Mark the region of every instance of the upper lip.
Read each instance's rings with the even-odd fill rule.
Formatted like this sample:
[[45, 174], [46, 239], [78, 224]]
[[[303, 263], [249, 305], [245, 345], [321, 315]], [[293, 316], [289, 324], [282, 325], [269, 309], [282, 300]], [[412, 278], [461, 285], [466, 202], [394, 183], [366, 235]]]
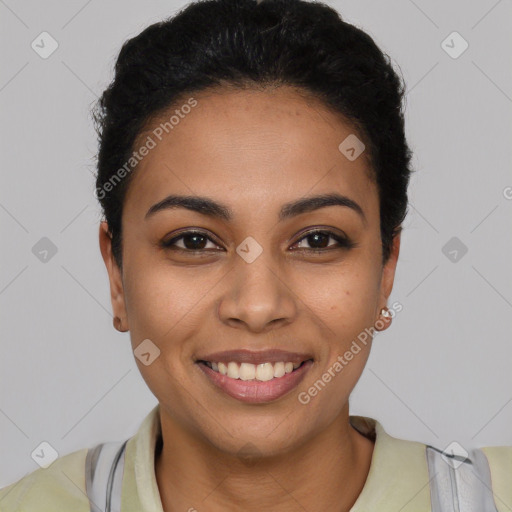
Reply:
[[196, 361], [221, 362], [227, 363], [233, 361], [242, 363], [242, 362], [255, 364], [285, 362], [300, 363], [314, 357], [310, 354], [293, 352], [277, 349], [273, 349], [258, 351], [252, 351], [244, 349], [238, 349], [212, 353], [202, 356], [196, 358]]

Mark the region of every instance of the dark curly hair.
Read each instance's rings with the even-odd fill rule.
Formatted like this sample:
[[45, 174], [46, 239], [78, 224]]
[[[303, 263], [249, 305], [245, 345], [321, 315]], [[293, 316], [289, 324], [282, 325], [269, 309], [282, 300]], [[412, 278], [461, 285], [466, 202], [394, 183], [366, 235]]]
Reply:
[[350, 123], [366, 146], [365, 156], [370, 163], [371, 177], [378, 186], [383, 264], [388, 260], [394, 238], [401, 230], [407, 211], [407, 188], [411, 172], [410, 163], [412, 154], [405, 139], [402, 103], [406, 86], [395, 72], [388, 56], [381, 51], [369, 35], [343, 20], [335, 10], [323, 3], [298, 0], [200, 0], [190, 4], [173, 17], [150, 26], [123, 44], [115, 66], [115, 77], [92, 110], [99, 141], [97, 161], [96, 190], [112, 239], [112, 250], [117, 263], [122, 269], [122, 208], [125, 195], [134, 173], [125, 171], [128, 160], [135, 167], [132, 156], [136, 142], [149, 124], [192, 93], [218, 87], [239, 89], [290, 86], [321, 101], [324, 105]]

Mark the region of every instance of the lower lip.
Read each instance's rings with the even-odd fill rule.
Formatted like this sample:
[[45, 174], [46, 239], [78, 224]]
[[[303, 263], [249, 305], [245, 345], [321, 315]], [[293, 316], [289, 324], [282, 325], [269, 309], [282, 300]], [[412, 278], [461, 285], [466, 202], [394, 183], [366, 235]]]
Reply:
[[203, 363], [196, 363], [202, 371], [210, 380], [213, 384], [230, 396], [243, 402], [250, 403], [266, 403], [280, 398], [288, 393], [300, 383], [312, 365], [314, 361], [308, 360], [297, 369], [280, 377], [265, 381], [252, 380], [246, 381], [231, 378], [213, 370]]

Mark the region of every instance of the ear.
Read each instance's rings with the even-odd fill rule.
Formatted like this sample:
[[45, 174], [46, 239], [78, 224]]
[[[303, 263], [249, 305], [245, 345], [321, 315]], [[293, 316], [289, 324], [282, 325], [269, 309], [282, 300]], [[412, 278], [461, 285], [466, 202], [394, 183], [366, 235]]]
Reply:
[[121, 318], [121, 326], [118, 330], [125, 332], [129, 329], [124, 294], [124, 290], [121, 272], [112, 252], [112, 238], [106, 221], [101, 221], [99, 229], [99, 243], [101, 252], [109, 277], [111, 300], [114, 316]]
[[381, 291], [379, 303], [379, 309], [378, 314], [382, 308], [385, 307], [392, 290], [394, 282], [396, 268], [400, 249], [401, 233], [399, 232], [393, 239], [392, 246], [389, 257], [383, 268], [382, 273], [380, 289]]

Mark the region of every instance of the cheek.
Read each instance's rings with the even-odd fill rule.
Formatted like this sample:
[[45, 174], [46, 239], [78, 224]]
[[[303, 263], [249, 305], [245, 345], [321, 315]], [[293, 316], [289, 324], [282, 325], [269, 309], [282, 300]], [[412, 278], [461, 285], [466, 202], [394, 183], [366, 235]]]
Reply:
[[302, 291], [302, 298], [308, 307], [326, 323], [332, 329], [331, 336], [345, 339], [355, 334], [360, 330], [372, 324], [375, 319], [373, 318], [377, 302], [379, 298], [379, 275], [372, 266], [361, 264], [356, 264], [334, 268], [328, 272], [321, 268], [316, 273], [310, 272], [305, 280], [301, 283]]
[[[186, 401], [188, 394], [183, 392], [183, 383], [188, 379], [191, 362], [191, 347], [187, 340], [195, 337], [201, 326], [200, 318], [205, 316], [201, 311], [201, 297], [206, 290], [201, 286], [193, 286], [186, 273], [172, 270], [165, 264], [152, 262], [147, 259], [143, 265], [126, 267], [125, 293], [132, 348], [135, 352], [135, 360], [141, 374], [149, 388], [160, 401], [173, 402], [178, 409], [187, 410]], [[148, 366], [136, 357], [137, 347], [147, 338], [159, 349], [159, 354]], [[156, 350], [150, 345], [149, 351]]]
[[200, 318], [201, 300], [206, 288], [202, 286], [198, 286], [194, 279], [187, 276], [186, 270], [180, 271], [161, 263], [153, 263], [147, 261], [143, 264], [127, 269], [125, 289], [126, 306], [130, 329], [133, 340], [150, 338], [158, 345], [162, 345], [173, 339], [178, 339], [185, 326], [189, 329], [193, 326], [198, 324]]

